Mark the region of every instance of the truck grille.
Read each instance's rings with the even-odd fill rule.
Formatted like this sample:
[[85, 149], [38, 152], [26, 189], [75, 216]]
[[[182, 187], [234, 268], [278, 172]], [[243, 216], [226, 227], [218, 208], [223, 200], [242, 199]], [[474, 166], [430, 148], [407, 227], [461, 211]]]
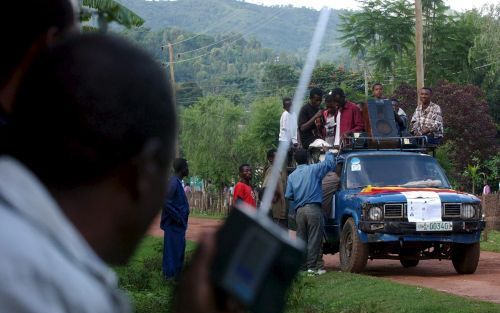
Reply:
[[403, 218], [404, 213], [403, 208], [403, 204], [385, 204], [384, 207], [384, 214], [385, 218]]
[[443, 216], [446, 217], [460, 217], [461, 215], [461, 203], [444, 203], [444, 212]]

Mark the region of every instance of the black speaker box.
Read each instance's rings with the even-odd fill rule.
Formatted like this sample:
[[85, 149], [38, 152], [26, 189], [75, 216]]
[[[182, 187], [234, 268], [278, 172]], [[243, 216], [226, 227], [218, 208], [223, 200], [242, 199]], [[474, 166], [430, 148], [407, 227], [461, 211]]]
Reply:
[[398, 137], [398, 131], [395, 120], [393, 108], [390, 100], [369, 100], [367, 106], [364, 111], [368, 113], [368, 124], [370, 125], [365, 125], [367, 129], [368, 134], [372, 137]]

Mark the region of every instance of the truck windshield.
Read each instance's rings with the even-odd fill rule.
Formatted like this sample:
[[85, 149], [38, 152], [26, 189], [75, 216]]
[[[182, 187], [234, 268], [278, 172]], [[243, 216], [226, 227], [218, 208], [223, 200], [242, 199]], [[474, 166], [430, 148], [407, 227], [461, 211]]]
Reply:
[[435, 159], [419, 155], [379, 155], [377, 156], [360, 156], [352, 157], [347, 160], [346, 178], [347, 188], [360, 188], [368, 185], [381, 187], [385, 186], [416, 187], [441, 188], [450, 188], [449, 183], [443, 171]]

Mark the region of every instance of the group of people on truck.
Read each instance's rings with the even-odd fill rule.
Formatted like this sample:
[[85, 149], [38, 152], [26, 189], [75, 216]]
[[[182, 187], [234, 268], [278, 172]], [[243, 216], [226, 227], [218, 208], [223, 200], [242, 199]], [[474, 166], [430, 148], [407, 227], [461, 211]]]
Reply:
[[[365, 105], [359, 105], [346, 99], [344, 91], [340, 88], [336, 88], [325, 94], [320, 88], [311, 88], [308, 102], [301, 108], [298, 118], [291, 112], [292, 101], [289, 97], [283, 99], [283, 111], [280, 121], [279, 141], [289, 142], [291, 149], [288, 155], [288, 165], [293, 155], [297, 164], [296, 168], [288, 177], [279, 181], [275, 197], [273, 201], [273, 218], [279, 225], [286, 225], [283, 220], [285, 209], [285, 199], [288, 200], [291, 211], [294, 212], [297, 231], [297, 236], [306, 242], [306, 261], [302, 269], [310, 274], [316, 275], [325, 273], [322, 257], [322, 248], [325, 217], [331, 214], [333, 193], [337, 190], [340, 182], [340, 175], [343, 163], [340, 156], [336, 161], [332, 152], [326, 152], [325, 159], [322, 163], [308, 164], [308, 149], [313, 142], [318, 139], [323, 139], [332, 147], [339, 147], [343, 138], [366, 130], [368, 109]], [[443, 135], [443, 123], [440, 107], [431, 101], [432, 92], [430, 88], [425, 87], [419, 90], [420, 102], [408, 125], [407, 113], [401, 108], [398, 99], [390, 99], [393, 110], [395, 122], [399, 136], [425, 136], [428, 143], [433, 144], [439, 144]], [[389, 100], [383, 97], [383, 86], [379, 83], [372, 85], [372, 95], [374, 100]], [[271, 166], [274, 159], [274, 149], [267, 154]], [[265, 175], [265, 183], [270, 173], [269, 167]], [[325, 102], [325, 109], [320, 108], [323, 101]], [[283, 208], [277, 211], [275, 207]]]
[[[307, 250], [307, 259], [302, 269], [313, 275], [324, 273], [322, 251], [324, 216], [329, 216], [331, 212], [333, 193], [338, 189], [343, 162], [342, 157], [335, 158], [331, 152], [326, 152], [325, 159], [322, 163], [309, 164], [310, 146], [317, 139], [325, 140], [330, 147], [340, 147], [342, 139], [364, 131], [368, 128], [367, 118], [370, 102], [366, 104], [359, 104], [349, 101], [341, 88], [335, 88], [326, 94], [319, 88], [311, 88], [309, 95], [309, 100], [300, 110], [298, 117], [291, 111], [292, 98], [283, 98], [283, 112], [280, 119], [279, 142], [287, 142], [291, 148], [288, 153], [287, 164], [291, 166], [293, 158], [298, 166], [288, 177], [282, 170], [271, 206], [271, 217], [279, 225], [286, 228], [288, 211], [294, 212], [297, 231], [297, 236], [306, 242]], [[390, 99], [394, 116], [394, 120], [399, 136], [425, 136], [428, 143], [439, 144], [443, 135], [443, 123], [440, 107], [431, 101], [432, 92], [430, 88], [425, 87], [419, 90], [420, 102], [409, 123], [406, 113], [396, 98]], [[257, 199], [250, 186], [251, 174], [248, 164], [242, 164], [239, 172], [240, 178], [241, 192], [234, 192], [234, 202], [241, 200], [255, 207]], [[264, 189], [268, 186], [276, 150], [272, 149], [267, 152], [268, 165], [264, 168]], [[372, 100], [385, 101], [383, 94], [383, 86], [379, 83], [372, 85]], [[325, 109], [320, 108], [324, 100]]]
[[[299, 147], [306, 149], [317, 139], [324, 139], [330, 146], [339, 147], [342, 139], [356, 133], [367, 130], [367, 120], [368, 110], [363, 108], [369, 104], [357, 104], [346, 99], [344, 91], [340, 88], [335, 88], [326, 94], [319, 88], [312, 88], [309, 95], [309, 101], [301, 109], [297, 118], [290, 111], [292, 103], [290, 98], [283, 98], [283, 111], [280, 121], [279, 141], [288, 141], [293, 149]], [[431, 101], [432, 91], [428, 86], [420, 89], [419, 94], [420, 102], [408, 126], [408, 117], [397, 99], [390, 99], [393, 107], [395, 124], [396, 124], [399, 136], [425, 136], [429, 144], [440, 144], [443, 134], [443, 121], [440, 107]], [[390, 100], [383, 97], [383, 86], [379, 83], [372, 85], [372, 99], [377, 100]], [[325, 109], [320, 108], [324, 99]]]

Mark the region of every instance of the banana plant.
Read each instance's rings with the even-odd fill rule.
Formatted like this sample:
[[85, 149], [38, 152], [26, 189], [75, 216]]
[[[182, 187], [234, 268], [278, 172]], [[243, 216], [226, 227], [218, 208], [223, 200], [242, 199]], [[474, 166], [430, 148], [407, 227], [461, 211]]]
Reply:
[[[106, 32], [110, 22], [116, 22], [128, 28], [141, 26], [144, 22], [142, 18], [132, 11], [124, 6], [113, 0], [83, 0], [81, 3], [81, 21], [89, 21], [93, 16], [97, 16], [98, 29], [102, 32]], [[89, 29], [88, 25], [85, 29]]]

